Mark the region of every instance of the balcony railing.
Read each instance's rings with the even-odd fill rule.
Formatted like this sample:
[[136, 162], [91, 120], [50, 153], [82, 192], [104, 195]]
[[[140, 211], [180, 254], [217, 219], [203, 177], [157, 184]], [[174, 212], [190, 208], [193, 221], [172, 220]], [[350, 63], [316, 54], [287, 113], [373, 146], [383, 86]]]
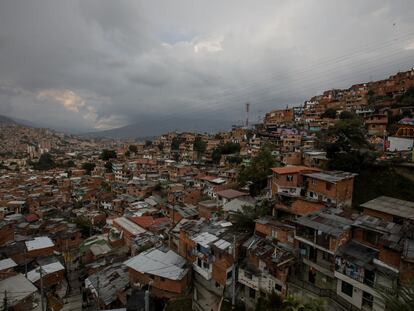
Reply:
[[374, 287], [375, 283], [375, 280], [374, 282], [375, 277], [369, 277], [365, 276], [363, 271], [358, 273], [354, 271], [356, 270], [345, 267], [340, 267], [336, 264], [335, 270], [340, 273], [349, 277], [363, 284], [370, 286], [370, 287]]

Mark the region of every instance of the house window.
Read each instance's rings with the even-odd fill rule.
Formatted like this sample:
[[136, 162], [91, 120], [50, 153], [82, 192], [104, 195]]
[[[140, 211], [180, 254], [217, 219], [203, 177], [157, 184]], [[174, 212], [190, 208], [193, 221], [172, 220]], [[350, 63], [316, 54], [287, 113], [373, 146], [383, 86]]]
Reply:
[[275, 290], [279, 292], [283, 291], [282, 290], [282, 286], [278, 284], [275, 284]]
[[232, 277], [232, 270], [231, 270], [227, 272], [227, 279], [233, 278]]
[[244, 271], [244, 273], [245, 277], [251, 280], [252, 278], [252, 274], [250, 272]]
[[331, 190], [332, 184], [330, 183], [326, 183], [325, 186], [326, 186], [326, 190], [329, 191]]
[[277, 239], [277, 230], [272, 229], [272, 237], [276, 239]]
[[341, 286], [341, 292], [349, 296], [350, 297], [352, 297], [353, 293], [353, 286], [350, 284], [346, 282], [342, 281]]
[[249, 289], [249, 297], [253, 299], [255, 299], [256, 293], [256, 291], [254, 289], [250, 288]]
[[197, 258], [197, 265], [200, 267], [202, 267], [202, 262], [200, 258]]
[[369, 243], [374, 244], [374, 245], [378, 243], [378, 234], [372, 231], [364, 230], [363, 235], [364, 240]]
[[316, 180], [314, 179], [312, 179], [312, 185], [316, 185]]
[[327, 252], [322, 251], [322, 256], [323, 260], [330, 262], [334, 261], [333, 260], [333, 256]]
[[290, 181], [288, 182], [293, 181], [293, 175], [287, 175], [287, 181]]

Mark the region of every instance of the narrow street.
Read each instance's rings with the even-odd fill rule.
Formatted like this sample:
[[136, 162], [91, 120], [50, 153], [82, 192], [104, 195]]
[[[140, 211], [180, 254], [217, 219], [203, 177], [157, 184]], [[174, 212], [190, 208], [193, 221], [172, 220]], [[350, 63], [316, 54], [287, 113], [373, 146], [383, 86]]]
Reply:
[[[64, 300], [64, 306], [60, 311], [82, 310], [82, 298], [81, 283], [79, 280], [79, 267], [78, 262], [74, 263], [71, 259], [67, 263], [67, 273], [69, 285], [68, 292]], [[76, 256], [71, 256], [71, 258], [76, 258]]]

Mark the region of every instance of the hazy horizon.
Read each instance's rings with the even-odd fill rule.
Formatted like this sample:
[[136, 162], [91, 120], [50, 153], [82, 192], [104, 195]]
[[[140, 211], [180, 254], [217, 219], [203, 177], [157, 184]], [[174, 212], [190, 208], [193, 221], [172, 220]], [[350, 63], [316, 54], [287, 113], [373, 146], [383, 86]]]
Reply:
[[0, 114], [29, 121], [40, 126], [80, 133], [116, 128], [137, 123], [144, 136], [160, 131], [179, 129], [213, 131], [239, 124], [245, 119], [244, 103], [251, 102], [250, 121], [255, 122], [271, 109], [302, 104], [304, 100], [332, 88], [346, 88], [356, 83], [387, 78], [391, 74], [409, 69], [413, 66], [414, 46], [414, 4], [410, 1], [286, 1], [264, 1], [259, 5], [253, 1], [211, 1], [207, 2], [187, 1], [132, 1], [115, 2], [107, 0], [75, 1], [17, 1], [0, 1]]

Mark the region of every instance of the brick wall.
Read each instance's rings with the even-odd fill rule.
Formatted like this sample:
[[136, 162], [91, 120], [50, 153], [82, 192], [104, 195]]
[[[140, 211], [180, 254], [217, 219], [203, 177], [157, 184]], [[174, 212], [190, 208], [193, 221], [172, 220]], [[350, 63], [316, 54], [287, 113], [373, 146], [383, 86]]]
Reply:
[[51, 246], [53, 247], [49, 247], [35, 250], [29, 251], [27, 253], [27, 257], [33, 258], [40, 257], [50, 256], [53, 255], [54, 249], [55, 251], [55, 246]]
[[188, 273], [183, 279], [179, 280], [172, 280], [153, 275], [145, 274], [139, 272], [129, 268], [128, 270], [130, 282], [131, 285], [138, 282], [144, 284], [149, 284], [151, 281], [151, 287], [156, 289], [163, 290], [173, 293], [180, 294], [184, 292], [189, 284], [190, 278]]
[[9, 223], [11, 224], [6, 224], [1, 227], [0, 232], [0, 246], [3, 246], [9, 243], [10, 242], [14, 241], [14, 231], [13, 224]]

